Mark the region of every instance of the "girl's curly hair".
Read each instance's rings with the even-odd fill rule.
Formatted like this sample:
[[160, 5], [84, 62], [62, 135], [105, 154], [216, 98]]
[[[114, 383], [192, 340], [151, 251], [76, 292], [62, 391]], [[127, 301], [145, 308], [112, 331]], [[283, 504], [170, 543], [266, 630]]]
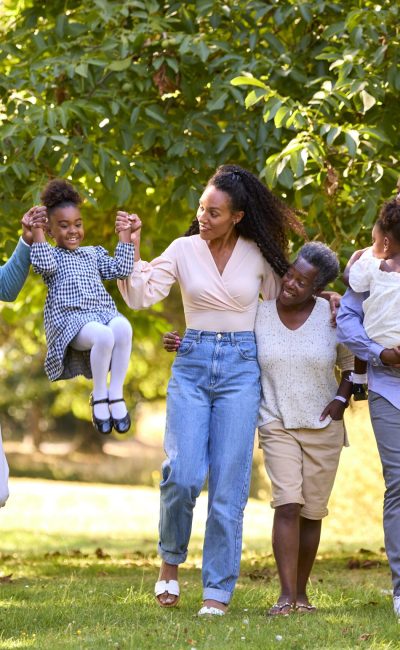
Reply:
[[73, 187], [70, 183], [63, 179], [56, 178], [49, 181], [41, 193], [41, 200], [43, 204], [48, 210], [49, 214], [55, 209], [59, 207], [78, 206], [82, 203], [82, 199], [78, 192]]
[[399, 244], [400, 242], [400, 193], [396, 197], [384, 203], [380, 211], [378, 219], [376, 223], [385, 234], [390, 233]]
[[[276, 197], [271, 192], [254, 174], [237, 165], [221, 165], [206, 184], [227, 193], [230, 198], [232, 211], [244, 211], [244, 217], [235, 226], [237, 233], [247, 239], [253, 240], [258, 246], [262, 254], [279, 276], [283, 276], [289, 266], [288, 257], [288, 231], [292, 230], [305, 237], [304, 228], [294, 212]], [[189, 236], [199, 233], [199, 225], [196, 217], [185, 234]]]

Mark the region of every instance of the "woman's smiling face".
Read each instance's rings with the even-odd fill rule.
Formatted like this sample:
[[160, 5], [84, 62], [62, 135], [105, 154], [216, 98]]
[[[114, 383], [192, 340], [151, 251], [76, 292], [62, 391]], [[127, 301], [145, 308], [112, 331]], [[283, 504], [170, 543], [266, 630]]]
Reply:
[[279, 302], [286, 306], [298, 306], [308, 301], [316, 292], [315, 282], [318, 276], [319, 270], [300, 256], [290, 265], [282, 280], [282, 284], [279, 296]]

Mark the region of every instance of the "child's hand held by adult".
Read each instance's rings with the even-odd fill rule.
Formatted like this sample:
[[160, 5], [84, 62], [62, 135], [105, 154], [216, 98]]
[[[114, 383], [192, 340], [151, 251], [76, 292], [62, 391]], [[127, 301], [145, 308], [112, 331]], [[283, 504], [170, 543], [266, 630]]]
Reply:
[[[21, 221], [22, 229], [22, 237], [25, 242], [30, 245], [37, 240], [34, 234], [37, 234], [34, 229], [41, 229], [42, 232], [47, 229], [48, 218], [47, 217], [47, 210], [45, 206], [32, 206], [24, 215]], [[44, 239], [44, 232], [43, 237]]]
[[115, 232], [118, 234], [120, 242], [125, 243], [131, 243], [131, 228], [129, 216], [127, 212], [122, 211], [118, 211], [116, 216], [115, 227]]

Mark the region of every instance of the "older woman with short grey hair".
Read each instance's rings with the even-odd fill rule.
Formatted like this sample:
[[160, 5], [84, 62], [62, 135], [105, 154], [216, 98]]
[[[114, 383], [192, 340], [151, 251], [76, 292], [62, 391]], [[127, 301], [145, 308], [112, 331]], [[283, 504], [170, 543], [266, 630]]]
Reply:
[[[272, 483], [272, 497], [271, 506], [275, 509], [272, 544], [280, 581], [280, 594], [275, 605], [268, 610], [269, 615], [287, 615], [293, 612], [314, 613], [317, 609], [309, 601], [306, 591], [307, 582], [319, 547], [322, 518], [328, 514], [327, 505], [334, 481], [342, 448], [346, 441], [343, 415], [351, 393], [351, 383], [346, 379], [353, 367], [353, 357], [344, 346], [337, 343], [335, 329], [332, 325], [329, 302], [317, 296], [339, 273], [337, 256], [323, 243], [311, 242], [302, 247], [297, 258], [284, 275], [278, 299], [260, 302], [256, 319], [255, 330], [262, 385], [262, 398], [258, 423], [260, 446], [263, 450], [266, 469]], [[335, 377], [336, 366], [343, 372], [339, 386]]]

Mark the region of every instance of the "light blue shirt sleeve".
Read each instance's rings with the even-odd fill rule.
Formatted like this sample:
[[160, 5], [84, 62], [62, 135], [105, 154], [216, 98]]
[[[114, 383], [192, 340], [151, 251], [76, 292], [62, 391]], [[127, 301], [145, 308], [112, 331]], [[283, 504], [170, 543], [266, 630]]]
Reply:
[[17, 297], [28, 275], [30, 264], [30, 246], [20, 239], [11, 257], [0, 269], [0, 300], [12, 302]]
[[349, 288], [341, 299], [340, 306], [336, 321], [337, 325], [337, 335], [338, 341], [346, 345], [358, 358], [368, 362], [374, 366], [383, 366], [380, 355], [384, 347], [370, 339], [367, 335], [363, 326], [363, 312], [362, 303], [368, 297], [368, 293], [357, 293]]

